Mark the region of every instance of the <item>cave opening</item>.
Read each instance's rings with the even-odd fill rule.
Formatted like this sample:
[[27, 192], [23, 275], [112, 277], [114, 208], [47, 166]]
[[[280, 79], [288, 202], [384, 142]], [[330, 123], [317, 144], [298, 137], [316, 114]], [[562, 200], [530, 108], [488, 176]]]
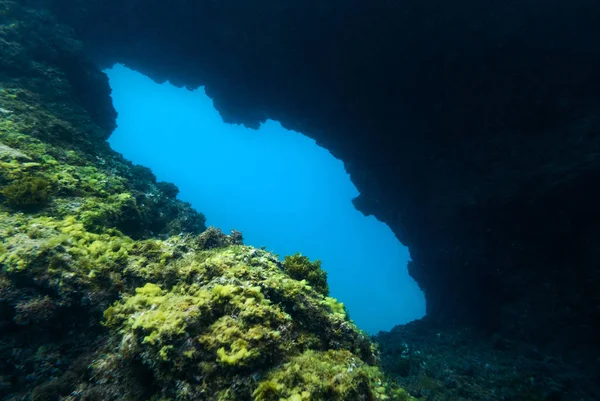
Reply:
[[242, 231], [247, 245], [264, 246], [281, 257], [299, 252], [313, 259], [320, 259], [327, 273], [332, 295], [345, 303], [353, 320], [364, 330], [373, 333], [420, 318], [425, 314], [425, 297], [405, 268], [410, 254], [385, 224], [370, 216], [366, 217], [355, 209], [351, 201], [358, 194], [342, 163], [308, 137], [296, 132], [284, 130], [278, 122], [268, 121], [257, 130], [225, 123], [202, 88], [194, 91], [175, 87], [169, 83], [159, 84], [139, 73], [119, 65], [105, 71], [109, 77], [114, 105], [119, 114], [117, 121], [118, 127], [109, 140], [111, 147], [135, 163], [151, 168], [158, 180], [174, 182], [180, 189], [179, 197], [207, 216], [207, 225], [216, 226], [226, 232], [233, 229]]

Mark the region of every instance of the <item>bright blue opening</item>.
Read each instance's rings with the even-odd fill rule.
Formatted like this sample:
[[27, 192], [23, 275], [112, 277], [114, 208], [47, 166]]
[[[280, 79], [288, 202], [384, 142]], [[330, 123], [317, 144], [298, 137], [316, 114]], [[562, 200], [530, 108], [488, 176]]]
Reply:
[[145, 76], [121, 66], [108, 70], [114, 105], [118, 112], [118, 128], [110, 138], [110, 146], [135, 163], [150, 167], [160, 180], [174, 182], [180, 189], [179, 198], [188, 202], [207, 216], [207, 223], [228, 231], [233, 228], [243, 232], [246, 244], [266, 247], [281, 256], [299, 252], [313, 259], [321, 259], [329, 277], [331, 295], [345, 303], [353, 320], [364, 330], [373, 333], [422, 317], [425, 312], [424, 295], [407, 273], [406, 266], [409, 255], [407, 249], [399, 243], [389, 228], [372, 217], [366, 217], [354, 209], [351, 200], [358, 194], [341, 162], [309, 138], [296, 132], [285, 130], [277, 122], [269, 121], [256, 130], [224, 123], [203, 89], [190, 91], [167, 84], [157, 84]]

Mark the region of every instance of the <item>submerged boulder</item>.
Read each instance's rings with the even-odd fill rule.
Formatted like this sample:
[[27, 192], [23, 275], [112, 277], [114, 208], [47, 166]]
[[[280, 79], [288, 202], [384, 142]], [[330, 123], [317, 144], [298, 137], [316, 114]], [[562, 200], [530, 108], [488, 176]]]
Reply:
[[[320, 400], [405, 399], [406, 395], [387, 383], [377, 367], [378, 353], [367, 336], [348, 320], [341, 304], [311, 287], [307, 281], [291, 279], [277, 257], [265, 251], [239, 244], [239, 239], [221, 234], [224, 246], [204, 248], [206, 235], [173, 236], [166, 240], [134, 240], [111, 228], [101, 234], [89, 232], [71, 216], [61, 219], [35, 215], [1, 213], [0, 233], [3, 242], [0, 260], [0, 323], [4, 330], [0, 350], [4, 362], [0, 368], [11, 384], [8, 393], [27, 394], [31, 382], [37, 399], [55, 399], [60, 396], [70, 399], [138, 399], [273, 400]], [[38, 352], [42, 349], [56, 353], [56, 361]], [[29, 370], [9, 370], [13, 366], [28, 365]], [[15, 348], [21, 352], [17, 361], [14, 356]]]

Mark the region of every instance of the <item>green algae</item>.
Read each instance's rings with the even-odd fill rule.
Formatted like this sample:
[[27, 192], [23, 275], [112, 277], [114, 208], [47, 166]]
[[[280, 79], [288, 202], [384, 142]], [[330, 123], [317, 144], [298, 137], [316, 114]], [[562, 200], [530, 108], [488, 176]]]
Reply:
[[[362, 384], [353, 381], [359, 376], [348, 375], [346, 386], [355, 386], [357, 396], [370, 394], [378, 399], [391, 397], [392, 392], [381, 385], [383, 378], [377, 367], [368, 365], [376, 360], [376, 352], [366, 335], [361, 332], [341, 313], [334, 313], [331, 306], [340, 304], [316, 291], [304, 281], [290, 278], [277, 258], [267, 252], [240, 244], [195, 252], [168, 264], [162, 272], [145, 273], [145, 277], [155, 279], [137, 288], [134, 293], [115, 303], [104, 312], [105, 323], [121, 340], [115, 342], [115, 347], [95, 368], [95, 376], [105, 375], [105, 358], [122, 358], [126, 354], [131, 361], [139, 359], [150, 369], [161, 390], [156, 396], [178, 399], [192, 399], [203, 396], [206, 400], [245, 399], [253, 392], [260, 400], [264, 390], [257, 390], [254, 377], [275, 377], [274, 369], [293, 360], [312, 357], [310, 364], [323, 362], [322, 370], [311, 374], [314, 381], [328, 382], [330, 372], [346, 369], [349, 357], [369, 379]], [[327, 352], [336, 350], [348, 358], [336, 360], [326, 358]], [[320, 400], [327, 391], [312, 390], [314, 395], [306, 399]], [[177, 279], [171, 287], [169, 270], [175, 267], [178, 271]], [[189, 380], [189, 372], [197, 370], [199, 375], [195, 380]], [[339, 387], [340, 397], [350, 394], [350, 390]], [[280, 397], [293, 397], [295, 393], [291, 390]], [[309, 393], [315, 384], [306, 383]], [[189, 238], [190, 242], [207, 243]], [[173, 386], [173, 382], [181, 383], [179, 387]]]
[[274, 370], [261, 381], [253, 393], [254, 401], [301, 401], [305, 400], [318, 401], [355, 401], [367, 399], [372, 400], [408, 400], [413, 399], [400, 389], [394, 389], [385, 383], [381, 372], [375, 367], [367, 365], [347, 350], [331, 350], [324, 352], [317, 352], [309, 350], [293, 358], [288, 362]]
[[329, 288], [327, 282], [327, 274], [321, 267], [321, 261], [318, 260], [311, 262], [308, 257], [304, 256], [299, 253], [293, 255], [285, 256], [283, 264], [285, 270], [291, 277], [300, 280], [305, 280], [316, 290], [324, 295], [329, 295]]
[[[43, 327], [77, 303], [82, 296], [95, 300], [84, 308], [98, 325], [102, 322], [108, 330], [104, 336], [105, 342], [91, 362], [94, 380], [86, 384], [88, 391], [103, 394], [104, 399], [114, 399], [108, 394], [115, 389], [133, 399], [136, 389], [144, 386], [144, 379], [129, 377], [138, 362], [157, 387], [149, 397], [169, 399], [246, 399], [257, 390], [257, 377], [276, 377], [274, 370], [310, 351], [317, 359], [329, 351], [344, 351], [371, 376], [383, 379], [374, 365], [377, 361], [376, 351], [366, 335], [360, 332], [347, 318], [342, 304], [316, 290], [304, 280], [292, 279], [274, 254], [239, 244], [239, 239], [212, 228], [199, 235], [175, 236], [165, 239], [134, 240], [113, 229], [107, 229], [102, 233], [91, 232], [73, 216], [60, 219], [44, 216], [5, 212], [0, 215], [0, 235], [4, 239], [0, 263], [3, 281], [16, 289], [19, 282], [35, 279], [50, 295], [33, 297], [26, 305], [14, 294], [15, 311], [19, 311], [18, 321], [25, 326], [33, 322]], [[363, 390], [380, 398], [392, 397], [393, 391], [365, 378], [364, 383], [376, 384]], [[322, 399], [313, 384], [306, 384], [314, 400]], [[282, 397], [297, 397], [296, 393], [283, 389]], [[320, 370], [310, 377], [328, 380]], [[229, 387], [235, 382], [235, 392]]]
[[2, 193], [8, 205], [12, 207], [24, 209], [44, 205], [50, 200], [50, 183], [44, 177], [26, 177], [24, 178], [13, 182], [2, 189]]
[[[102, 154], [102, 163], [98, 164], [98, 154], [94, 159], [88, 152], [90, 143], [83, 141], [78, 148], [77, 143], [47, 142], [44, 137], [39, 138], [26, 134], [34, 129], [34, 121], [40, 125], [49, 118], [47, 112], [31, 106], [28, 110], [28, 119], [16, 112], [9, 118], [0, 120], [0, 144], [11, 151], [0, 154], [0, 182], [5, 206], [15, 208], [38, 206], [36, 212], [51, 216], [75, 216], [91, 230], [97, 232], [108, 227], [116, 228], [135, 237], [144, 237], [155, 231], [174, 234], [184, 232], [200, 232], [205, 229], [203, 216], [192, 211], [190, 207], [172, 198], [173, 187], [163, 185], [159, 188], [151, 182], [143, 185], [148, 191], [140, 191], [140, 181], [126, 176], [128, 165], [119, 155], [111, 153], [104, 144], [94, 151]], [[143, 206], [140, 206], [138, 199], [144, 199]], [[123, 175], [114, 174], [122, 169]], [[0, 94], [0, 102], [4, 96]]]
[[[131, 164], [110, 149], [106, 141], [115, 122], [105, 77], [86, 60], [71, 32], [46, 15], [40, 15], [15, 3], [0, 0], [0, 155], [0, 326], [4, 330], [0, 350], [0, 389], [9, 399], [196, 400], [219, 401], [232, 400], [302, 399], [321, 400], [329, 394], [359, 399], [399, 399], [377, 370], [378, 354], [370, 339], [349, 320], [343, 304], [329, 297], [325, 273], [318, 262], [297, 254], [280, 261], [274, 254], [243, 245], [241, 233], [223, 234], [219, 229], [205, 227], [205, 218], [177, 198], [177, 187], [168, 183], [158, 183], [149, 169]], [[71, 78], [86, 82], [90, 93], [104, 94], [107, 99], [85, 100], [72, 91]], [[295, 371], [293, 383], [283, 376]], [[298, 365], [307, 373], [298, 377]]]
[[[82, 56], [80, 43], [71, 37], [72, 33], [48, 16], [24, 8], [19, 2], [0, 1], [0, 119], [0, 327], [3, 335], [0, 344], [0, 389], [3, 399], [57, 399], [67, 397], [80, 386], [95, 388], [89, 378], [88, 367], [110, 340], [108, 329], [102, 326], [103, 312], [124, 294], [131, 294], [150, 272], [158, 272], [172, 259], [185, 253], [182, 237], [205, 231], [204, 217], [172, 196], [177, 190], [171, 185], [157, 186], [153, 176], [140, 178], [133, 172], [133, 165], [111, 150], [106, 141], [115, 124], [106, 77]], [[72, 78], [97, 98], [84, 102], [74, 88]], [[105, 390], [99, 399], [119, 398]]]

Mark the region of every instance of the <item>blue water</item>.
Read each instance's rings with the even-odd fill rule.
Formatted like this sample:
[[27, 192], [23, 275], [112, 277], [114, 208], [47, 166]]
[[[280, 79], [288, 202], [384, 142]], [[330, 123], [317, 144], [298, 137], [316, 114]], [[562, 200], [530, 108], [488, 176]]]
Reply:
[[110, 146], [135, 163], [150, 167], [160, 180], [174, 182], [180, 189], [179, 198], [188, 202], [207, 216], [207, 225], [213, 225], [227, 232], [233, 228], [242, 231], [247, 245], [263, 246], [281, 256], [299, 252], [313, 259], [321, 259], [329, 277], [331, 295], [345, 303], [353, 320], [364, 330], [374, 333], [422, 317], [425, 312], [424, 296], [406, 270], [409, 251], [400, 244], [386, 225], [355, 210], [350, 201], [359, 194], [344, 169], [343, 164], [309, 138], [299, 133], [283, 129], [278, 122], [269, 121], [256, 130], [224, 123], [203, 89], [191, 91], [167, 84], [157, 84], [143, 75], [120, 66], [108, 70], [114, 105], [118, 112], [118, 128], [110, 138]]

